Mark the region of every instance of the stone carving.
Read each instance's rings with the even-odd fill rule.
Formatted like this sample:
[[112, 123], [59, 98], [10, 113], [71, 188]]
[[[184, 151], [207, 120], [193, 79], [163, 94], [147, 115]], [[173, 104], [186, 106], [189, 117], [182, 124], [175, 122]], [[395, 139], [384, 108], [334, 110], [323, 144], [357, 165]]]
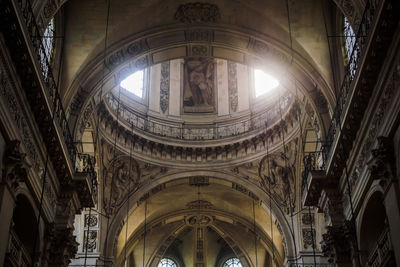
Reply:
[[183, 105], [185, 112], [196, 113], [209, 113], [215, 111], [215, 63], [213, 58], [186, 58], [184, 65], [184, 76]]
[[220, 11], [218, 6], [212, 4], [196, 2], [197, 3], [189, 3], [183, 4], [179, 6], [177, 11], [175, 14], [175, 19], [181, 22], [185, 23], [204, 22], [217, 22], [220, 17]]
[[209, 181], [209, 177], [201, 176], [195, 176], [193, 177], [189, 177], [189, 185], [194, 186], [205, 186], [210, 184]]
[[373, 179], [385, 179], [389, 180], [393, 178], [394, 172], [394, 155], [393, 146], [391, 140], [387, 137], [379, 136], [377, 138], [378, 144], [378, 148], [371, 151], [372, 159], [368, 163], [369, 168], [371, 175]]
[[[364, 142], [363, 146], [359, 155], [356, 167], [359, 172], [365, 167], [365, 163], [370, 154], [374, 142], [378, 134], [378, 132], [385, 116], [393, 100], [393, 94], [397, 89], [399, 85], [400, 75], [400, 71], [396, 70], [392, 74], [392, 75], [388, 80], [390, 81], [385, 90], [383, 94], [380, 102], [373, 118], [371, 122], [371, 126], [366, 139]], [[350, 176], [355, 178], [359, 176]], [[352, 183], [356, 183], [353, 180]]]
[[305, 249], [309, 248], [307, 247], [311, 247], [315, 246], [315, 231], [313, 228], [311, 232], [311, 229], [302, 229], [303, 243], [304, 250]]
[[314, 223], [314, 214], [313, 214], [306, 213], [302, 215], [302, 220], [301, 218], [303, 225], [310, 225]]
[[349, 221], [343, 225], [337, 226], [327, 226], [327, 233], [323, 234], [321, 245], [323, 254], [328, 257], [330, 263], [336, 262], [337, 263], [350, 263], [352, 258], [352, 242], [350, 241], [351, 237], [351, 231], [349, 225]]
[[98, 225], [98, 220], [97, 215], [92, 215], [94, 214], [88, 215], [90, 214], [85, 214], [85, 225], [83, 226], [88, 227], [88, 226], [91, 227], [97, 227]]
[[201, 216], [192, 216], [187, 219], [187, 222], [188, 224], [193, 226], [197, 224], [198, 225], [204, 226], [210, 224], [208, 223], [212, 222], [212, 218], [211, 218], [207, 216], [203, 215]]
[[204, 57], [208, 56], [208, 48], [207, 46], [199, 45], [193, 45], [192, 48], [192, 56], [200, 57]]
[[19, 183], [24, 181], [27, 177], [27, 170], [31, 166], [25, 161], [26, 154], [21, 152], [20, 151], [20, 140], [12, 140], [7, 144], [3, 159], [4, 165], [3, 176], [5, 180], [14, 191], [19, 185]]
[[96, 251], [97, 247], [97, 243], [98, 233], [96, 230], [90, 230], [88, 235], [88, 231], [86, 230], [85, 230], [83, 239], [83, 243], [84, 245], [82, 247], [83, 252], [87, 251], [86, 250], [86, 248], [88, 252], [92, 252]]
[[295, 202], [296, 167], [297, 149], [297, 142], [295, 140], [286, 145], [286, 153], [282, 152], [278, 154], [266, 155], [261, 161], [259, 169], [259, 176], [261, 179], [261, 186], [267, 190], [271, 189], [271, 192], [274, 197], [281, 206], [287, 209], [287, 212], [294, 208]]
[[161, 69], [160, 88], [160, 107], [162, 112], [164, 113], [167, 111], [169, 103], [169, 99], [170, 79], [170, 65], [169, 61], [161, 63]]
[[199, 209], [197, 210], [204, 209], [212, 209], [214, 207], [213, 204], [208, 201], [204, 200], [197, 200], [187, 203], [186, 205], [188, 209]]
[[203, 42], [208, 42], [212, 40], [212, 38], [213, 32], [209, 30], [187, 30], [189, 31], [185, 31], [185, 35], [186, 41], [190, 42], [194, 42], [198, 41]]
[[229, 99], [230, 107], [231, 111], [236, 112], [238, 107], [238, 95], [237, 76], [237, 64], [234, 62], [229, 61], [228, 64], [228, 83]]
[[136, 161], [127, 157], [117, 157], [108, 164], [104, 166], [104, 180], [103, 205], [105, 210], [107, 214], [113, 214], [114, 211], [123, 204], [125, 198], [131, 189], [138, 187], [140, 177], [138, 165]]
[[[105, 61], [105, 66], [110, 69], [113, 69], [124, 62], [130, 58], [137, 56], [142, 53], [149, 49], [148, 48], [148, 47], [145, 41], [146, 40], [140, 40], [133, 43], [132, 43], [125, 47], [121, 48], [121, 49], [114, 52], [110, 55], [108, 57]], [[134, 65], [138, 65], [139, 64], [134, 63]], [[146, 61], [147, 63], [147, 59], [146, 57]]]
[[54, 0], [48, 0], [46, 4], [43, 9], [43, 14], [46, 19], [49, 19], [53, 17], [58, 8]]
[[78, 250], [79, 243], [77, 243], [73, 234], [73, 228], [68, 228], [66, 229], [55, 229], [51, 234], [51, 242], [49, 250], [49, 263], [53, 266], [58, 266], [67, 267], [70, 262], [72, 258], [74, 258]]
[[232, 188], [242, 193], [247, 195], [253, 199], [257, 201], [259, 201], [259, 198], [252, 192], [246, 188], [238, 184], [234, 183], [232, 183]]

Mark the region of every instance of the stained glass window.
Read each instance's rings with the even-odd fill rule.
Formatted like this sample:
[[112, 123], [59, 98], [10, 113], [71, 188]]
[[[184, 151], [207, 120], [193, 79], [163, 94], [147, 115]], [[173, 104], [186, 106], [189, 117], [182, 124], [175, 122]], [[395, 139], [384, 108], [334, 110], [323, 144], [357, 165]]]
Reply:
[[158, 267], [177, 267], [177, 265], [175, 261], [169, 258], [164, 258], [159, 262]]
[[223, 267], [242, 267], [242, 265], [239, 259], [237, 258], [228, 258], [230, 259], [226, 260], [222, 266]]

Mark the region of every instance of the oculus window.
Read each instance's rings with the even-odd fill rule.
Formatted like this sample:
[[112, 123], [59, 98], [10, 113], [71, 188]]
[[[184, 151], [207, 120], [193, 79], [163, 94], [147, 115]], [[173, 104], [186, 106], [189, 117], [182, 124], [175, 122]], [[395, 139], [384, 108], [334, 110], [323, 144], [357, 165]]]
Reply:
[[230, 258], [224, 262], [222, 266], [223, 267], [242, 267], [242, 265], [239, 259], [237, 258]]
[[175, 261], [169, 258], [164, 258], [159, 262], [158, 267], [176, 267], [178, 266]]
[[126, 90], [132, 93], [136, 96], [140, 98], [143, 98], [144, 86], [144, 70], [139, 70], [132, 74], [128, 76], [128, 77], [121, 81], [120, 86]]
[[279, 83], [275, 78], [270, 75], [259, 69], [254, 69], [254, 80], [255, 94], [256, 98], [257, 98], [269, 92], [277, 87], [278, 87]]

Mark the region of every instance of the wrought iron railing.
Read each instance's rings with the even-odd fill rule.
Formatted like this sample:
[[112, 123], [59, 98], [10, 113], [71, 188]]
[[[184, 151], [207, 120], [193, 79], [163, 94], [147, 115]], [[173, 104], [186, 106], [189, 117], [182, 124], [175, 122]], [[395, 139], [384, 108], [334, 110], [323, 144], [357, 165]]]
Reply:
[[144, 115], [134, 111], [119, 100], [114, 94], [110, 93], [106, 95], [106, 99], [108, 106], [112, 108], [115, 112], [119, 112], [119, 118], [123, 119], [131, 126], [138, 130], [164, 137], [185, 140], [212, 140], [233, 137], [253, 132], [271, 127], [274, 119], [279, 118], [280, 110], [287, 110], [295, 100], [293, 94], [288, 92], [284, 97], [265, 112], [247, 118], [242, 120], [231, 123], [218, 123], [203, 125], [191, 125], [183, 123], [170, 123], [153, 120]]
[[334, 142], [340, 129], [344, 114], [348, 104], [349, 96], [352, 88], [354, 88], [353, 83], [357, 74], [359, 71], [360, 61], [364, 52], [369, 34], [375, 15], [377, 5], [379, 1], [377, 0], [367, 0], [366, 4], [355, 38], [355, 42], [354, 42], [351, 55], [348, 60], [345, 70], [344, 78], [337, 98], [336, 105], [333, 112], [329, 128], [325, 139], [325, 143], [322, 149], [325, 161], [331, 157], [332, 149], [331, 149]]
[[[54, 77], [50, 60], [46, 51], [46, 43], [41, 35], [29, 0], [17, 0], [16, 2], [24, 19], [27, 31], [29, 35], [41, 72], [41, 78], [48, 95], [51, 105], [53, 118], [59, 126], [66, 145], [72, 166], [77, 166], [77, 160], [81, 160], [82, 155], [78, 155], [76, 145], [73, 139], [69, 126], [66, 114], [64, 110], [56, 81]], [[97, 179], [92, 162], [88, 156], [87, 166], [84, 171], [89, 173], [91, 180], [92, 191], [97, 193]], [[75, 168], [76, 172], [80, 170]]]
[[27, 267], [31, 266], [31, 258], [28, 252], [13, 229], [11, 229], [10, 232], [7, 250], [7, 256], [5, 262], [5, 266], [16, 267]]
[[392, 246], [389, 233], [389, 229], [385, 229], [382, 233], [378, 240], [378, 241], [374, 249], [370, 255], [369, 254], [367, 266], [370, 267], [376, 267], [387, 266], [383, 263], [387, 263], [392, 255]]

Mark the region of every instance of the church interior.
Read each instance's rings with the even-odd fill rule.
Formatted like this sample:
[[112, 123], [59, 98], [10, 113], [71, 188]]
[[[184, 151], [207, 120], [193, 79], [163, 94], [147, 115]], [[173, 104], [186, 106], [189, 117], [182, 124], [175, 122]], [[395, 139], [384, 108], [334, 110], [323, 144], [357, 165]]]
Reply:
[[183, 0], [0, 0], [0, 266], [93, 267], [400, 267], [400, 0], [211, 0], [198, 2]]

